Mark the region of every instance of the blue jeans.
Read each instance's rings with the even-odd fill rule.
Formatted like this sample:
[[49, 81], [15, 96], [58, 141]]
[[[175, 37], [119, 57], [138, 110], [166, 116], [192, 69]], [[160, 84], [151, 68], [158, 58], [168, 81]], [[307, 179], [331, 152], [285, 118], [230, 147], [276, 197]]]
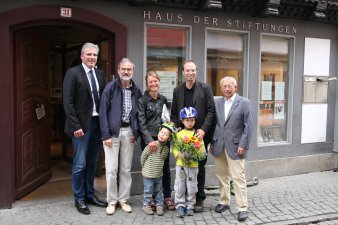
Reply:
[[156, 178], [145, 178], [144, 176], [143, 180], [144, 186], [144, 199], [143, 204], [144, 206], [149, 205], [150, 205], [151, 202], [154, 195], [155, 199], [156, 205], [163, 205], [164, 200], [163, 196], [162, 187], [162, 177]]
[[85, 200], [85, 197], [92, 197], [94, 194], [94, 180], [99, 153], [100, 149], [99, 148], [101, 141], [99, 122], [98, 118], [93, 118], [91, 122], [90, 128], [81, 138], [72, 137], [73, 149], [74, 153], [73, 154], [72, 177], [72, 186], [75, 200]]
[[[170, 160], [170, 155], [168, 155], [165, 161], [164, 160], [162, 183], [163, 188], [163, 192], [164, 198], [171, 198], [171, 178], [170, 165], [169, 158]], [[145, 142], [142, 137], [141, 140], [141, 146], [142, 152], [146, 146]], [[166, 143], [169, 148], [170, 148], [170, 142], [168, 142]], [[151, 137], [155, 140], [157, 140], [157, 137]]]

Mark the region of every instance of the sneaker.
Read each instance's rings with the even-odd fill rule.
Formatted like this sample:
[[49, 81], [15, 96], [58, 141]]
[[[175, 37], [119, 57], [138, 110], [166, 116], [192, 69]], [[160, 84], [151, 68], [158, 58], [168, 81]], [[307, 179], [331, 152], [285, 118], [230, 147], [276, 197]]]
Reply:
[[109, 204], [106, 209], [106, 214], [109, 215], [113, 215], [115, 212], [116, 208], [116, 204]]
[[197, 200], [195, 205], [194, 212], [196, 213], [203, 212], [204, 204], [203, 200]]
[[164, 210], [162, 205], [157, 205], [156, 207], [156, 211], [157, 215], [162, 216], [164, 215]]
[[129, 204], [125, 202], [120, 203], [121, 205], [121, 207], [123, 211], [128, 213], [132, 212], [132, 210]]
[[194, 210], [192, 209], [187, 209], [186, 211], [186, 215], [189, 216], [193, 216], [194, 214]]
[[179, 206], [176, 211], [176, 216], [180, 218], [184, 218], [185, 212], [184, 207], [180, 206]]
[[143, 208], [142, 208], [145, 213], [145, 214], [149, 215], [153, 215], [154, 213], [151, 206], [149, 205], [145, 205], [147, 206], [143, 206]]

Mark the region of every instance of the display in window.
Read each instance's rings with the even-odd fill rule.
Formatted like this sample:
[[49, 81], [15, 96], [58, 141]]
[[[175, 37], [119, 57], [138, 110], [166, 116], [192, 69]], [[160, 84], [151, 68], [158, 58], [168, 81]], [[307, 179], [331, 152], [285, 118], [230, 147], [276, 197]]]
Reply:
[[157, 73], [161, 80], [160, 94], [161, 94], [167, 98], [167, 100], [171, 102], [172, 101], [173, 91], [176, 86], [177, 86], [176, 83], [177, 72], [175, 71], [157, 71]]
[[262, 83], [261, 100], [272, 100], [272, 81], [262, 81]]
[[289, 62], [289, 47], [291, 39], [280, 37], [265, 35], [263, 35], [261, 41], [261, 62], [260, 85], [260, 101], [259, 120], [258, 139], [258, 143], [266, 143], [283, 142], [287, 141], [288, 110], [288, 84], [290, 67]]

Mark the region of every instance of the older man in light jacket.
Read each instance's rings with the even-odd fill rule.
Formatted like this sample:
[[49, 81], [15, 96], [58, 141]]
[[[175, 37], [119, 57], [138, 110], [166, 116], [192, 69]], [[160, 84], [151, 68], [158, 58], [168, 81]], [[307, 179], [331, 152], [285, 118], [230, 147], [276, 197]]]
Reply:
[[219, 204], [215, 207], [215, 211], [219, 213], [229, 209], [230, 199], [230, 177], [232, 177], [234, 184], [234, 188], [238, 213], [238, 220], [243, 221], [247, 219], [247, 210], [248, 206], [247, 199], [247, 193], [245, 173], [245, 160], [253, 128], [253, 116], [251, 102], [247, 99], [240, 96], [236, 93], [237, 89], [237, 81], [232, 77], [225, 77], [221, 79], [220, 84], [224, 98], [220, 98], [215, 102], [217, 122], [213, 137], [211, 143], [210, 151], [215, 158], [216, 174], [219, 181], [219, 185], [220, 197]]

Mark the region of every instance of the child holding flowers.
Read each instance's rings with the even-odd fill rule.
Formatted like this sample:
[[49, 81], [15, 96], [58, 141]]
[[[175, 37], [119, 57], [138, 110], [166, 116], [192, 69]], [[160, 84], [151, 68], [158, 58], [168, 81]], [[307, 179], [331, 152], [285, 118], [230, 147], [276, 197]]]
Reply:
[[176, 213], [177, 217], [183, 218], [185, 215], [192, 216], [194, 213], [194, 208], [196, 200], [197, 186], [198, 161], [205, 159], [206, 155], [206, 152], [204, 144], [203, 139], [199, 140], [195, 135], [195, 120], [197, 117], [197, 112], [195, 108], [191, 107], [186, 107], [180, 110], [180, 118], [184, 127], [181, 131], [177, 133], [177, 137], [174, 143], [173, 150], [173, 154], [176, 159], [176, 168], [175, 187], [174, 185], [175, 193], [175, 201]]

